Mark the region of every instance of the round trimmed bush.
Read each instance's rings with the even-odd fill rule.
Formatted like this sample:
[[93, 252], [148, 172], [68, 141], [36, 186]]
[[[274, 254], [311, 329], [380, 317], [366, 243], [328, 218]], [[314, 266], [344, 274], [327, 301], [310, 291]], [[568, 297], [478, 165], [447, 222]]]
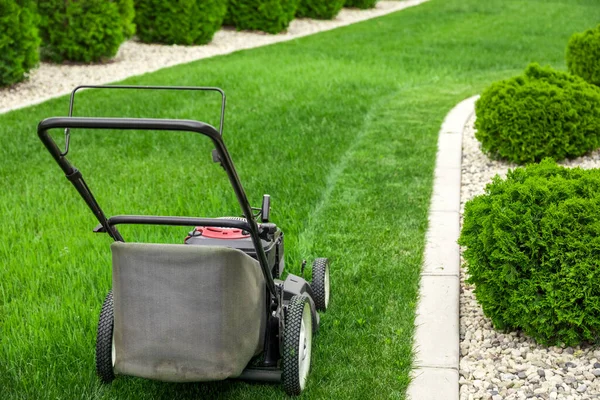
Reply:
[[87, 63], [105, 61], [115, 56], [128, 31], [124, 33], [125, 19], [120, 13], [120, 7], [117, 1], [109, 0], [38, 0], [38, 9], [41, 16], [40, 33], [42, 40], [41, 56], [45, 59], [54, 62], [70, 61]]
[[343, 8], [345, 0], [300, 0], [296, 15], [295, 16], [318, 19], [333, 19], [340, 11]]
[[32, 8], [32, 3], [27, 0], [0, 0], [0, 86], [5, 86], [13, 84], [23, 80], [30, 69], [37, 65], [39, 60], [38, 51], [40, 40], [38, 35], [37, 22], [38, 24], [37, 16]]
[[586, 82], [581, 78], [547, 68], [543, 68], [535, 63], [526, 68], [525, 75], [494, 83], [484, 92], [476, 103], [476, 137], [481, 143], [482, 149], [493, 158], [503, 159], [520, 164], [538, 162], [547, 156], [557, 160], [578, 157], [600, 146], [600, 88]]
[[133, 36], [136, 32], [136, 27], [134, 23], [135, 15], [134, 0], [115, 0], [119, 9], [119, 12], [121, 16], [123, 34], [125, 38], [129, 38]]
[[600, 86], [600, 25], [594, 29], [590, 29], [582, 33], [575, 33], [570, 39], [568, 43], [566, 55], [567, 65], [570, 72], [581, 77], [590, 83]]
[[375, 7], [378, 0], [345, 0], [345, 7], [349, 7], [362, 9], [366, 9], [373, 8]]
[[490, 318], [497, 330], [521, 330], [541, 343], [549, 345], [563, 344], [571, 346], [585, 341], [599, 343], [600, 334], [600, 218], [600, 170], [571, 169], [558, 166], [550, 158], [538, 163], [509, 171], [506, 180], [497, 176], [485, 189], [485, 193], [467, 202], [459, 244], [466, 247], [464, 254], [469, 275], [468, 282], [475, 286], [474, 293], [486, 316]]
[[227, 9], [227, 0], [182, 0], [171, 2], [160, 0], [135, 0], [137, 35], [143, 42], [152, 43], [179, 44], [185, 45], [204, 44], [211, 41], [215, 33], [222, 25]]
[[281, 32], [285, 30], [294, 18], [298, 8], [299, 0], [229, 0], [227, 21], [240, 30], [257, 30], [273, 34]]

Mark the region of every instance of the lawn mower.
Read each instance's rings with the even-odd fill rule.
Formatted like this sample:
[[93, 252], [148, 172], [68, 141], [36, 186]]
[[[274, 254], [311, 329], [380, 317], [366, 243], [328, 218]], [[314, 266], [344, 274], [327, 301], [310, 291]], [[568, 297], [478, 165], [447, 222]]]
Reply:
[[[319, 311], [325, 311], [329, 302], [329, 261], [325, 258], [316, 258], [312, 264], [312, 281], [288, 273], [284, 280], [284, 233], [270, 219], [271, 197], [265, 194], [260, 208], [251, 208], [223, 139], [225, 95], [222, 89], [207, 87], [135, 86], [79, 86], [71, 94], [68, 117], [49, 117], [38, 124], [38, 136], [100, 223], [93, 232], [108, 234], [112, 239], [112, 289], [106, 297], [100, 313], [96, 347], [96, 371], [102, 383], [109, 383], [119, 374], [171, 382], [201, 382], [235, 378], [282, 383], [288, 395], [298, 395], [305, 387], [310, 367], [312, 338], [319, 326]], [[215, 146], [212, 157], [226, 172], [242, 211], [242, 217], [199, 218], [195, 217], [119, 215], [108, 218], [100, 207], [79, 171], [67, 159], [71, 129], [93, 129], [122, 130], [185, 131], [207, 136]], [[211, 91], [221, 94], [221, 116], [219, 129], [200, 121], [168, 119], [73, 117], [74, 94], [81, 89], [112, 89]], [[182, 244], [126, 243], [116, 227], [121, 224], [167, 225], [193, 228]], [[65, 129], [65, 150], [60, 149], [49, 132], [53, 129]], [[306, 264], [302, 263], [302, 276]]]

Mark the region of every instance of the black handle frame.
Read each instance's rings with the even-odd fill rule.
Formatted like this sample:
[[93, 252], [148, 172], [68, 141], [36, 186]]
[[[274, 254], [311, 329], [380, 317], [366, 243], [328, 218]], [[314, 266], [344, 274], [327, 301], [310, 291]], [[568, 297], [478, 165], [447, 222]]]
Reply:
[[[189, 226], [201, 225], [207, 222], [212, 225], [242, 228], [249, 232], [256, 250], [257, 257], [267, 284], [268, 289], [277, 302], [278, 298], [274, 280], [261, 242], [259, 228], [246, 195], [228, 151], [219, 132], [212, 126], [199, 121], [187, 120], [137, 118], [96, 118], [74, 117], [53, 117], [42, 120], [38, 125], [38, 135], [45, 146], [92, 211], [106, 232], [116, 241], [125, 241], [114, 225], [121, 223], [134, 224], [180, 225]], [[246, 221], [177, 217], [166, 216], [162, 217], [128, 215], [124, 216], [116, 216], [108, 219], [97, 202], [78, 169], [71, 164], [47, 131], [58, 128], [72, 129], [156, 130], [161, 131], [182, 131], [198, 133], [208, 137], [212, 140], [222, 165], [234, 190]]]

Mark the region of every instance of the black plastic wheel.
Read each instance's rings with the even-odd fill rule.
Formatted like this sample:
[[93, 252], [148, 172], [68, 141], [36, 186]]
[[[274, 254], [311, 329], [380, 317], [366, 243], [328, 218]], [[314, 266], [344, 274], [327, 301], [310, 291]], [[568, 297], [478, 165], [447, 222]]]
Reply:
[[311, 286], [313, 293], [313, 298], [317, 310], [321, 311], [325, 311], [328, 306], [330, 294], [329, 264], [328, 258], [318, 258], [314, 260], [312, 267], [312, 279]]
[[114, 326], [113, 307], [113, 295], [111, 289], [108, 293], [103, 304], [98, 324], [96, 348], [96, 372], [102, 382], [107, 384], [112, 382], [115, 379], [113, 359], [113, 330]]
[[305, 387], [310, 367], [313, 329], [311, 308], [308, 299], [305, 295], [297, 295], [292, 297], [288, 305], [285, 320], [285, 329], [283, 341], [283, 352], [282, 379], [285, 390], [288, 395], [299, 395]]

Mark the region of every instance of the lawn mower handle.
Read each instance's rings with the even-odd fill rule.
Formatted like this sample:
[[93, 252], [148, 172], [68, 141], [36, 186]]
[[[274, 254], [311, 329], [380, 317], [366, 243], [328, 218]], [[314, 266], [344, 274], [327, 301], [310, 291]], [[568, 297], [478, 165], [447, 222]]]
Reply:
[[179, 217], [175, 216], [157, 216], [135, 215], [117, 215], [109, 218], [108, 221], [109, 225], [114, 226], [120, 224], [160, 225], [177, 226], [184, 226], [193, 227], [198, 226], [207, 227], [234, 228], [249, 232], [250, 228], [249, 223], [245, 221], [236, 219], [212, 218]]
[[[53, 117], [42, 120], [38, 125], [38, 135], [43, 143], [87, 204], [107, 233], [116, 241], [124, 241], [117, 229], [108, 220], [79, 172], [67, 159], [47, 131], [58, 128], [65, 129], [77, 128], [84, 129], [152, 130], [169, 131], [185, 131], [199, 133], [209, 137], [215, 146], [220, 161], [227, 174], [247, 222], [247, 227], [255, 247], [257, 256], [269, 290], [277, 298], [277, 293], [273, 279], [259, 234], [259, 230], [246, 195], [220, 133], [212, 126], [201, 122], [190, 120], [119, 118]], [[162, 224], [167, 224], [163, 219]]]

